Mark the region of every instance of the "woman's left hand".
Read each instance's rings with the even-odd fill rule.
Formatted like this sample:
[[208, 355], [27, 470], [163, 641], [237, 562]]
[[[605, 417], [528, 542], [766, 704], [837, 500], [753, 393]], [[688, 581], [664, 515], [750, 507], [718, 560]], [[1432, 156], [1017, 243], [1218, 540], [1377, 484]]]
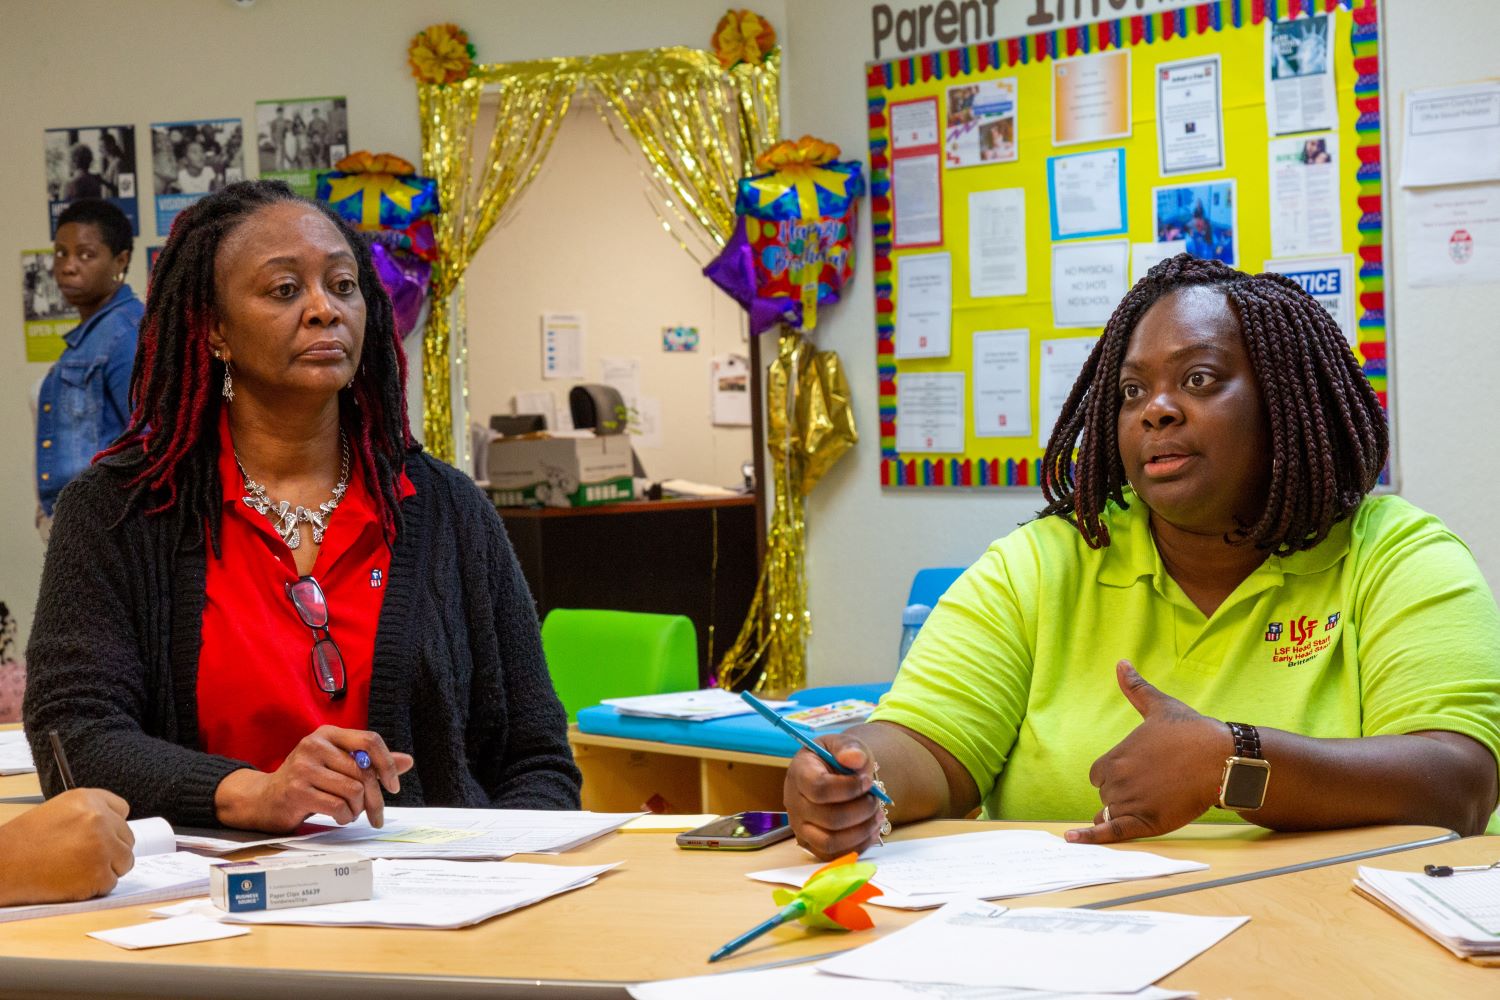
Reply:
[[1216, 804], [1218, 786], [1226, 759], [1233, 754], [1233, 741], [1226, 724], [1199, 713], [1186, 704], [1158, 690], [1139, 675], [1129, 661], [1121, 660], [1116, 667], [1117, 679], [1124, 696], [1140, 714], [1143, 720], [1126, 738], [1094, 762], [1088, 774], [1105, 807], [1094, 818], [1094, 826], [1066, 832], [1066, 840], [1077, 843], [1102, 844], [1164, 834], [1190, 823]]

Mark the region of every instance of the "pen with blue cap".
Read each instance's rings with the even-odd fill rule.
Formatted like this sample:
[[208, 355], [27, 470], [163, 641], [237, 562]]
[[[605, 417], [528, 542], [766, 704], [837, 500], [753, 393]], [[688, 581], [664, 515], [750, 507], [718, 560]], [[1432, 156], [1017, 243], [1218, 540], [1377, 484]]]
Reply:
[[[801, 745], [818, 756], [821, 761], [836, 773], [844, 775], [852, 775], [857, 773], [840, 763], [829, 750], [816, 742], [783, 718], [771, 708], [747, 691], [740, 694], [741, 698], [763, 717], [796, 740]], [[893, 800], [877, 785], [872, 785], [868, 792], [889, 807]]]

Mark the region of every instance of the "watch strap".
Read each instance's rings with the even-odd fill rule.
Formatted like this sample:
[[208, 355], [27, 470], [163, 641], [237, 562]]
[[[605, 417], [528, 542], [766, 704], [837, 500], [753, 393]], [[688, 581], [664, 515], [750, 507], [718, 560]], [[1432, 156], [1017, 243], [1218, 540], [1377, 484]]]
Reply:
[[1255, 726], [1234, 722], [1227, 722], [1234, 742], [1234, 756], [1255, 759], [1263, 759], [1261, 749], [1260, 739], [1258, 731]]

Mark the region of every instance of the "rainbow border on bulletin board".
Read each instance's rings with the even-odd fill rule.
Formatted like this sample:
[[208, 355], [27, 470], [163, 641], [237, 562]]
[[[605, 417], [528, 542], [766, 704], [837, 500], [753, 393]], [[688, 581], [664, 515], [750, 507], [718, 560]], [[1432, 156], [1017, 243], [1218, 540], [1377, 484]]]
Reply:
[[[867, 66], [867, 103], [870, 138], [870, 185], [875, 281], [881, 459], [880, 478], [883, 487], [1034, 487], [1040, 482], [1040, 459], [902, 459], [895, 446], [897, 405], [892, 278], [892, 210], [886, 92], [893, 87], [952, 78], [1036, 61], [1146, 44], [1170, 38], [1342, 10], [1351, 12], [1358, 142], [1357, 198], [1359, 207], [1357, 262], [1357, 335], [1364, 371], [1383, 405], [1388, 407], [1384, 264], [1383, 188], [1378, 13], [1375, 0], [1214, 0], [1197, 6], [994, 41]], [[1381, 477], [1381, 484], [1390, 484], [1389, 465]]]

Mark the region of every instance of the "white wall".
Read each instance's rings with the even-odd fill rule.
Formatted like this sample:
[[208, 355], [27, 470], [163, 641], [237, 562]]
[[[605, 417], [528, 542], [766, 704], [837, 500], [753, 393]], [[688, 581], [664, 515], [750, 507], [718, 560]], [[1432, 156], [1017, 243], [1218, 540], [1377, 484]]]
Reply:
[[[149, 163], [148, 123], [220, 116], [252, 119], [256, 99], [346, 94], [353, 147], [398, 153], [419, 162], [419, 131], [414, 83], [404, 60], [408, 38], [434, 19], [450, 20], [467, 29], [482, 61], [494, 62], [683, 45], [705, 47], [725, 6], [722, 0], [446, 0], [439, 4], [391, 0], [261, 0], [245, 11], [224, 0], [0, 0], [0, 220], [0, 330], [0, 439], [0, 597], [16, 612], [25, 644], [41, 568], [42, 548], [33, 529], [33, 442], [27, 398], [46, 366], [24, 362], [18, 259], [20, 250], [49, 245], [41, 132], [48, 128], [95, 124], [136, 124], [138, 163]], [[141, 204], [143, 233], [129, 279], [139, 294], [145, 290], [145, 246], [157, 244], [149, 196]], [[777, 25], [785, 25], [785, 0], [757, 0], [756, 7]]]
[[[519, 391], [549, 391], [565, 413], [568, 389], [577, 382], [542, 379], [540, 321], [543, 312], [583, 313], [585, 324], [586, 382], [600, 382], [600, 358], [624, 357], [638, 359], [640, 395], [661, 403], [660, 447], [638, 433], [631, 440], [650, 479], [680, 478], [732, 487], [741, 480], [740, 465], [753, 456], [750, 426], [714, 427], [710, 419], [709, 364], [714, 353], [749, 355], [749, 345], [742, 337], [742, 309], [703, 277], [697, 264], [663, 229], [645, 195], [637, 159], [615, 140], [590, 101], [574, 101], [542, 170], [520, 200], [515, 216], [493, 235], [473, 261], [467, 274], [471, 420], [487, 424], [490, 413], [511, 413], [511, 398]], [[662, 349], [662, 326], [697, 326], [701, 339], [697, 352], [668, 353]]]
[[[879, 452], [868, 214], [862, 213], [857, 282], [851, 296], [822, 319], [816, 341], [839, 351], [847, 365], [863, 440], [819, 485], [807, 508], [808, 573], [813, 632], [809, 653], [810, 681], [820, 684], [886, 678], [895, 674], [900, 612], [914, 571], [925, 566], [967, 564], [992, 540], [1031, 516], [1041, 505], [1036, 491], [882, 490], [878, 483]], [[1500, 425], [1500, 398], [1491, 374], [1500, 367], [1500, 286], [1411, 290], [1402, 279], [1401, 258], [1387, 251], [1396, 312], [1391, 331], [1396, 366], [1392, 392], [1400, 452], [1402, 494], [1441, 517], [1470, 544], [1492, 587], [1500, 585], [1500, 530], [1491, 505], [1500, 474], [1494, 468], [1493, 428]], [[800, 0], [788, 4], [785, 131], [792, 136], [808, 132], [841, 144], [846, 155], [868, 161], [863, 67], [872, 57], [871, 0]], [[1395, 134], [1401, 95], [1406, 89], [1475, 79], [1496, 73], [1492, 39], [1500, 28], [1500, 10], [1489, 0], [1446, 0], [1441, 5], [1413, 0], [1382, 0], [1387, 79], [1385, 128]], [[999, 0], [999, 37], [1025, 33], [1024, 17], [1036, 9], [1032, 0]], [[1390, 248], [1400, 248], [1405, 222], [1398, 199]], [[1401, 145], [1395, 141], [1385, 177], [1392, 180]], [[916, 7], [915, 0], [891, 3], [897, 9]]]

